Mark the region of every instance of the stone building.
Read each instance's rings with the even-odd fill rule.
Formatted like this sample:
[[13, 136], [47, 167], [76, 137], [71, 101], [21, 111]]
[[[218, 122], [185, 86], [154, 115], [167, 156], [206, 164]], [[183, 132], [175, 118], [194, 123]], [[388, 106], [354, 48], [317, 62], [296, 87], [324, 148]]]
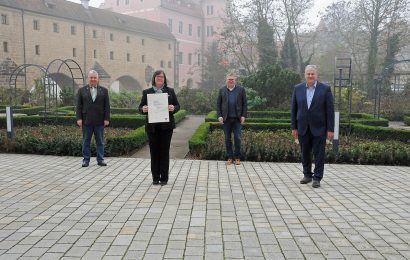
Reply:
[[202, 81], [202, 66], [204, 62], [203, 57], [208, 45], [217, 40], [224, 27], [223, 19], [226, 18], [226, 12], [227, 0], [137, 0], [105, 0], [101, 7], [105, 9], [120, 13], [125, 14], [163, 23], [167, 25], [170, 31], [175, 37], [177, 41], [177, 48], [178, 72], [179, 76], [177, 85], [181, 86], [196, 87], [200, 85]]
[[[159, 23], [88, 6], [88, 0], [83, 0], [81, 5], [63, 0], [0, 0], [0, 88], [8, 88], [10, 75], [16, 67], [25, 64], [35, 64], [47, 68], [51, 61], [58, 59], [66, 60], [71, 59], [77, 63], [85, 75], [91, 69], [97, 70], [100, 75], [100, 84], [115, 90], [140, 90], [146, 87], [154, 69], [163, 69], [167, 75], [170, 85], [174, 85], [176, 77], [176, 41], [166, 25]], [[48, 68], [53, 79], [60, 85], [73, 85], [71, 73], [76, 73], [73, 68], [71, 71], [65, 63], [57, 62]], [[41, 77], [40, 69], [28, 67], [26, 71], [22, 71], [21, 75], [24, 79], [18, 78], [18, 88], [30, 89], [34, 79]], [[83, 83], [77, 81], [78, 86]]]

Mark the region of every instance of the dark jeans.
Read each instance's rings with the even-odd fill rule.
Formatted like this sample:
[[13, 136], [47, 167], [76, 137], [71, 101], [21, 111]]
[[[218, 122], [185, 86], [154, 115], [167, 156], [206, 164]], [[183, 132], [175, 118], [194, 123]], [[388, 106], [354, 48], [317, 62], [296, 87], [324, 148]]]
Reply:
[[[324, 166], [325, 150], [326, 140], [326, 136], [313, 136], [309, 128], [304, 136], [299, 135], [299, 139], [301, 150], [301, 159], [303, 167], [303, 172], [306, 177], [312, 177], [312, 175], [314, 179], [320, 180], [323, 178]], [[314, 156], [315, 162], [315, 168], [312, 174], [312, 151]]]
[[90, 161], [91, 154], [91, 150], [90, 148], [91, 144], [91, 140], [93, 133], [96, 143], [96, 151], [97, 161], [99, 162], [104, 160], [104, 126], [102, 125], [95, 126], [87, 125], [83, 125], [82, 128], [83, 139], [82, 146], [82, 150], [84, 161]]
[[[234, 158], [241, 159], [241, 132], [242, 126], [240, 123], [240, 119], [238, 118], [227, 118], [223, 125], [224, 132], [225, 138], [225, 144], [226, 148], [227, 158], [230, 159]], [[235, 147], [234, 152], [233, 152], [231, 136], [232, 134], [232, 130], [234, 134], [234, 143]]]
[[155, 131], [154, 133], [150, 132], [147, 133], [148, 135], [151, 159], [151, 169], [153, 180], [154, 181], [168, 182], [169, 170], [169, 154], [170, 146], [173, 130], [163, 130]]

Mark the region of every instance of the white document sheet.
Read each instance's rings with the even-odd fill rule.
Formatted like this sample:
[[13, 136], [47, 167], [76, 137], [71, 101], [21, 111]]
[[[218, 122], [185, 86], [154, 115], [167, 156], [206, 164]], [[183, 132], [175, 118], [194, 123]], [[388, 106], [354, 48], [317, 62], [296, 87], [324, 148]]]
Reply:
[[162, 93], [160, 94], [147, 94], [148, 116], [148, 122], [151, 123], [169, 122], [168, 100], [168, 94], [166, 93]]

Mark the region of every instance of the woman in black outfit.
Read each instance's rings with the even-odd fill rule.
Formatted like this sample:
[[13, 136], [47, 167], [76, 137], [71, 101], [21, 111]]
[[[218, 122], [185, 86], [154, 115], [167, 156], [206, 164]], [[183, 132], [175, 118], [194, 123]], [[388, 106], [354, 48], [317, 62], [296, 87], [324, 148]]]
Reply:
[[[167, 86], [167, 81], [165, 73], [161, 69], [154, 72], [152, 79], [152, 87], [143, 90], [143, 95], [139, 107], [139, 112], [146, 115], [146, 122], [145, 127], [149, 142], [151, 161], [151, 169], [153, 180], [153, 185], [166, 185], [168, 181], [169, 169], [169, 156], [170, 144], [174, 127], [175, 129], [175, 122], [173, 114], [179, 111], [180, 107], [174, 89]], [[163, 123], [148, 123], [148, 115], [147, 94], [155, 94], [158, 93], [168, 93], [168, 100], [169, 122]]]

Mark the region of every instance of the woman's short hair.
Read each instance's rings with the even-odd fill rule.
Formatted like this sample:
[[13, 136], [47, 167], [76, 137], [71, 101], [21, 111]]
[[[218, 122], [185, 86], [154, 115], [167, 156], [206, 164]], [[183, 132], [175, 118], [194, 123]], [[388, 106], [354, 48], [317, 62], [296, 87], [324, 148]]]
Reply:
[[167, 85], [167, 81], [165, 72], [162, 70], [156, 70], [153, 75], [152, 80], [152, 86], [155, 86], [155, 78], [156, 76], [161, 74], [162, 72], [164, 76], [164, 84], [165, 88]]

